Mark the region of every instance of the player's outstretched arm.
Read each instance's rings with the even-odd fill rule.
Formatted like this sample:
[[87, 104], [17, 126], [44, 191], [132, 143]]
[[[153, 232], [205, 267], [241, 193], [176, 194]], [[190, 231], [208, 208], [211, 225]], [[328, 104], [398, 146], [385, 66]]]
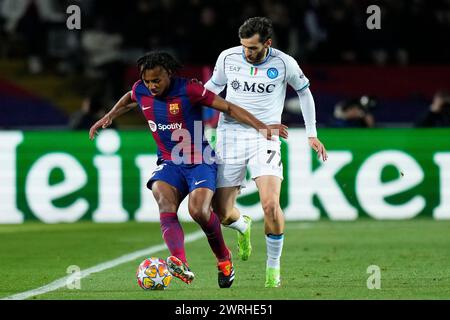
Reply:
[[288, 133], [287, 129], [288, 127], [282, 124], [267, 125], [262, 122], [256, 118], [248, 111], [216, 95], [211, 105], [211, 107], [217, 110], [225, 113], [229, 115], [235, 119], [240, 122], [251, 126], [260, 132], [266, 139], [270, 140], [274, 134], [279, 134], [281, 137], [286, 138], [288, 137]]
[[131, 95], [131, 91], [125, 94], [114, 106], [114, 107], [91, 127], [89, 133], [90, 140], [94, 139], [98, 129], [102, 128], [103, 129], [109, 127], [114, 119], [127, 112], [138, 105], [132, 99]]

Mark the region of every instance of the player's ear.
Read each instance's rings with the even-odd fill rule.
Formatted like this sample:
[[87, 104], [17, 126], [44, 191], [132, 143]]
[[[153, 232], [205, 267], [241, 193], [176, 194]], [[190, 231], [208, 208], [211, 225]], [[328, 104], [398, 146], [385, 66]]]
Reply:
[[265, 41], [264, 45], [266, 48], [272, 46], [272, 39], [270, 38]]

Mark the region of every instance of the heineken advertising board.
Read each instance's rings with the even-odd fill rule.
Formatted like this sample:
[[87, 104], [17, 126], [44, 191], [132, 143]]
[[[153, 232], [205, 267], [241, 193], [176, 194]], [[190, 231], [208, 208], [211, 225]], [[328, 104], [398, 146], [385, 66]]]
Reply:
[[[322, 164], [308, 145], [304, 130], [290, 128], [288, 140], [282, 143], [284, 177], [280, 202], [287, 220], [317, 220], [323, 218], [334, 220], [354, 220], [364, 216], [376, 219], [409, 219], [422, 216], [437, 219], [450, 219], [450, 129], [319, 129], [319, 137], [328, 149], [329, 160]], [[123, 131], [105, 130], [93, 141], [88, 140], [88, 132], [50, 131], [0, 131], [0, 223], [21, 223], [27, 220], [38, 220], [46, 223], [73, 222], [80, 220], [92, 220], [96, 222], [149, 221], [159, 221], [157, 204], [145, 184], [156, 166], [156, 146], [148, 131]], [[238, 209], [256, 219], [262, 219], [263, 215], [255, 183], [248, 178], [247, 187], [242, 189], [238, 202]], [[185, 200], [179, 210], [181, 220], [190, 220]]]

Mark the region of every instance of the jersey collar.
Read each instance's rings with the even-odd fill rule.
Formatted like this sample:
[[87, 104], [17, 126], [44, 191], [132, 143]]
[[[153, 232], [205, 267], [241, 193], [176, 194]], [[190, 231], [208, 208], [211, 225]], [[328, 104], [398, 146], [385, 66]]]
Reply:
[[247, 61], [245, 57], [244, 49], [242, 46], [242, 56], [245, 62], [254, 66], [259, 66], [265, 63], [266, 63], [270, 56], [272, 52], [272, 47], [269, 47], [269, 49], [268, 53], [263, 61], [259, 63], [255, 64], [253, 64]]

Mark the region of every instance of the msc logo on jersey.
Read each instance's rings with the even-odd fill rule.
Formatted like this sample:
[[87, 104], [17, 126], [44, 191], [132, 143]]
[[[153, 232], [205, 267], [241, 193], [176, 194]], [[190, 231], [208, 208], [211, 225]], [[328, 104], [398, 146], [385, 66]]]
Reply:
[[267, 71], [267, 76], [271, 79], [275, 79], [278, 75], [279, 73], [277, 69], [275, 68], [269, 68]]
[[174, 115], [178, 114], [180, 110], [179, 105], [178, 103], [172, 103], [174, 104], [169, 104], [169, 112], [173, 115]]
[[240, 82], [236, 79], [235, 79], [230, 83], [232, 84], [230, 84], [232, 88], [236, 91], [238, 91], [239, 90], [241, 86]]
[[244, 81], [244, 85], [242, 87], [242, 84], [236, 79], [230, 83], [230, 84], [232, 88], [236, 91], [240, 90], [242, 88], [243, 93], [244, 92], [261, 93], [272, 93], [274, 90], [276, 85], [274, 84], [270, 84], [266, 85], [265, 83], [252, 83], [250, 84], [246, 81]]
[[245, 80], [243, 88], [244, 93], [245, 92], [260, 93], [264, 93], [264, 92], [268, 93], [272, 93], [274, 91], [275, 85], [276, 84], [270, 84], [266, 85], [265, 83], [252, 83], [251, 85], [246, 82]]

